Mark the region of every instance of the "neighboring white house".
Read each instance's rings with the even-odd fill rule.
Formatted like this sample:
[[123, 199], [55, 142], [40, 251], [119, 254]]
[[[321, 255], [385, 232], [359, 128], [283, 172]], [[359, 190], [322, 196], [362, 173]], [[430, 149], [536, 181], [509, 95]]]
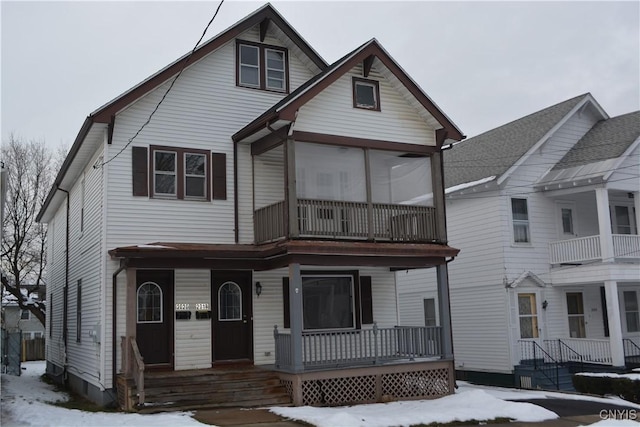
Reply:
[[[449, 268], [450, 293], [455, 361], [459, 378], [513, 385], [515, 367], [536, 360], [578, 361], [623, 367], [632, 355], [640, 355], [640, 237], [638, 231], [640, 208], [640, 111], [610, 118], [590, 94], [583, 94], [454, 145], [444, 155], [446, 210], [449, 243], [462, 251]], [[398, 271], [399, 316], [401, 325], [432, 325], [437, 319], [436, 278], [429, 270]]]
[[[242, 364], [268, 367], [279, 375], [294, 404], [328, 404], [396, 398], [435, 397], [453, 392], [454, 379], [447, 300], [441, 297], [439, 327], [397, 328], [395, 269], [434, 267], [439, 273], [439, 291], [447, 296], [446, 263], [459, 251], [446, 245], [441, 147], [464, 138], [463, 134], [373, 38], [329, 66], [270, 5], [266, 5], [199, 47], [192, 56], [183, 57], [87, 116], [37, 220], [49, 224], [48, 259], [47, 372], [91, 399], [106, 404], [115, 397], [116, 382], [121, 405], [163, 402], [153, 399], [149, 385], [158, 380], [158, 368], [172, 373], [171, 378], [186, 382], [208, 373], [182, 374], [190, 370]], [[436, 197], [417, 205], [403, 203], [429, 191]], [[215, 380], [193, 390], [215, 396]], [[237, 392], [230, 402], [237, 404], [248, 389]], [[149, 123], [145, 123], [165, 96]], [[166, 383], [153, 390], [169, 389]]]

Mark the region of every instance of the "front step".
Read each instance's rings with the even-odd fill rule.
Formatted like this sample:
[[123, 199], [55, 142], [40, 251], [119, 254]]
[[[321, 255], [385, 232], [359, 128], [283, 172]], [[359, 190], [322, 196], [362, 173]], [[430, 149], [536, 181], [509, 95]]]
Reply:
[[[139, 413], [153, 413], [167, 411], [176, 411], [235, 407], [286, 406], [291, 405], [291, 399], [276, 373], [250, 366], [239, 368], [160, 372], [145, 372], [145, 406], [135, 408]], [[129, 395], [136, 396], [135, 384]]]
[[[550, 390], [575, 391], [572, 381], [573, 375], [567, 367], [563, 366], [558, 366], [558, 374], [556, 378], [555, 366], [548, 364], [543, 365], [550, 369], [540, 369], [540, 365], [537, 365], [539, 369], [535, 369], [534, 364], [520, 364], [515, 370], [517, 383], [516, 386], [520, 388]], [[559, 380], [556, 386], [556, 379]]]

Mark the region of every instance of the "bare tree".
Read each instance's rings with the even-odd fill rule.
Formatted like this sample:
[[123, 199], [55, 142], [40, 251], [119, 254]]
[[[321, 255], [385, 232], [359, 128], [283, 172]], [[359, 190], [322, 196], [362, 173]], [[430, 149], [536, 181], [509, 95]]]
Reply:
[[36, 222], [36, 217], [44, 203], [54, 179], [60, 162], [49, 147], [42, 141], [25, 141], [11, 134], [8, 141], [3, 142], [2, 153], [2, 161], [6, 170], [6, 195], [2, 228], [2, 248], [0, 260], [2, 271], [2, 284], [6, 291], [15, 297], [21, 309], [29, 309], [44, 326], [46, 309], [43, 299], [33, 297], [42, 293], [46, 266], [46, 246], [47, 226]]

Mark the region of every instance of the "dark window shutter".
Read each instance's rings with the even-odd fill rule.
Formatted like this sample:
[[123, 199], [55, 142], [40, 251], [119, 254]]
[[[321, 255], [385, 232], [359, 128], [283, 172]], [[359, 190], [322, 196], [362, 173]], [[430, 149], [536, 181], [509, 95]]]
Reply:
[[360, 289], [361, 311], [361, 319], [362, 324], [370, 324], [374, 323], [373, 317], [372, 290], [372, 280], [371, 276], [360, 276]]
[[212, 199], [217, 200], [227, 200], [226, 187], [227, 187], [226, 180], [226, 153], [212, 153], [212, 168], [213, 192]]
[[283, 306], [284, 324], [284, 328], [290, 328], [290, 312], [289, 289], [289, 278], [284, 276], [282, 280], [283, 282]]
[[147, 147], [138, 147], [134, 146], [132, 149], [132, 178], [133, 196], [148, 196], [148, 160]]

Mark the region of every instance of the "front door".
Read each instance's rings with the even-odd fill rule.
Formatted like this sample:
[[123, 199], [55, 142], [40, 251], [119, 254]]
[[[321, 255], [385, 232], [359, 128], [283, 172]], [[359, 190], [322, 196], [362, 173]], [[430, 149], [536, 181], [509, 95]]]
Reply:
[[173, 363], [173, 306], [174, 274], [173, 270], [137, 270], [137, 314], [136, 340], [145, 365], [152, 367], [170, 367]]
[[212, 317], [213, 327], [212, 351], [214, 363], [223, 361], [252, 360], [252, 297], [251, 290], [252, 275], [250, 271], [212, 271], [212, 305], [214, 313]]

